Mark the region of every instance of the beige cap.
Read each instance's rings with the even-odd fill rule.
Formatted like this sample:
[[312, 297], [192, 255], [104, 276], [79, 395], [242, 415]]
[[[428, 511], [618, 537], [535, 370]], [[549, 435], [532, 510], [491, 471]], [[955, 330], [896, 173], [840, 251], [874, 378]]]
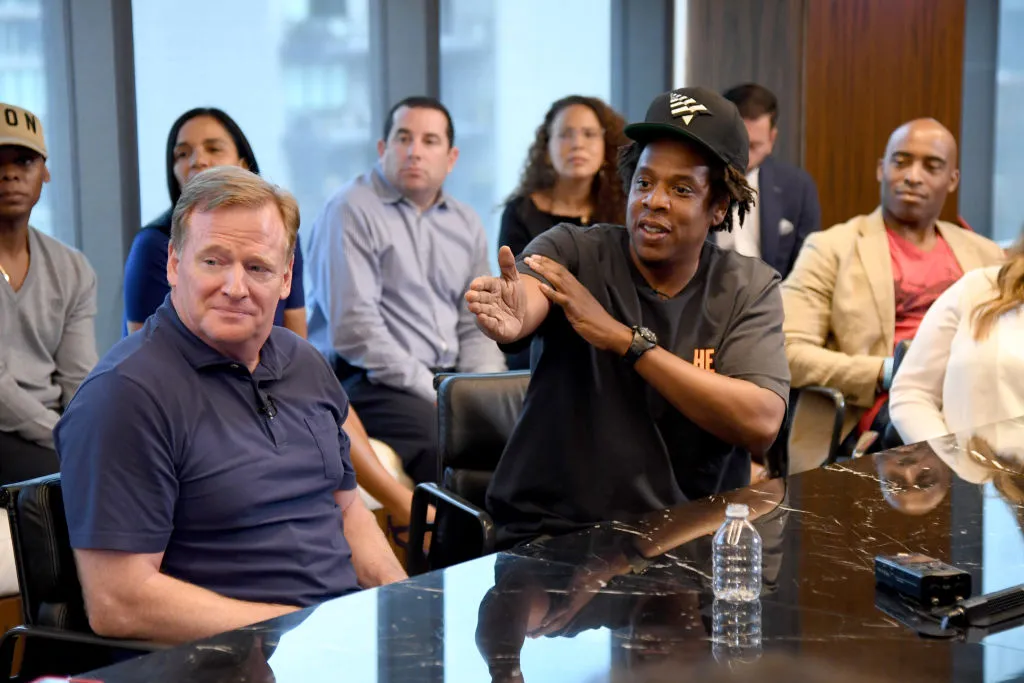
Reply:
[[46, 158], [48, 155], [43, 134], [42, 122], [32, 113], [20, 107], [3, 103], [0, 103], [0, 145], [16, 145], [25, 147], [37, 152]]

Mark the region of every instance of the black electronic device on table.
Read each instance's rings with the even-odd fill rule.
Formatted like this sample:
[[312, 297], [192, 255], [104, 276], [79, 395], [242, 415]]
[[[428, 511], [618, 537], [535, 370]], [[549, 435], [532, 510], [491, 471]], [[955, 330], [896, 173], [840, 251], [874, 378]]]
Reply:
[[876, 584], [911, 599], [923, 607], [930, 608], [952, 605], [971, 596], [971, 578], [968, 573], [934, 558], [919, 554], [904, 553], [890, 556], [876, 556], [874, 564]]

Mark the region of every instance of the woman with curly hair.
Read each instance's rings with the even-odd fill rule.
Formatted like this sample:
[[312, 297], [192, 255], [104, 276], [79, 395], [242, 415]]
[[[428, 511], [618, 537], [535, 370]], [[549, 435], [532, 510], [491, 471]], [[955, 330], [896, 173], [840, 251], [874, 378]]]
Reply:
[[509, 246], [517, 256], [532, 239], [559, 223], [586, 225], [594, 223], [623, 224], [625, 199], [616, 171], [616, 156], [619, 148], [628, 142], [623, 133], [624, 121], [614, 110], [598, 98], [572, 95], [558, 100], [549, 108], [531, 146], [519, 185], [507, 200], [501, 222], [498, 247]]

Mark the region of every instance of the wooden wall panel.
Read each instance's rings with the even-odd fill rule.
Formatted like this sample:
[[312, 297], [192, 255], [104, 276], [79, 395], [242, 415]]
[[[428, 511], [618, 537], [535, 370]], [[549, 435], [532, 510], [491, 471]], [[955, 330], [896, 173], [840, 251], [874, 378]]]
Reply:
[[801, 121], [803, 44], [805, 0], [689, 0], [687, 23], [687, 81], [673, 86], [702, 85], [720, 91], [744, 82], [756, 82], [772, 90], [780, 100], [779, 136], [774, 156], [791, 163], [801, 164]]
[[[880, 201], [875, 172], [889, 134], [901, 123], [920, 116], [935, 117], [958, 136], [960, 130], [964, 37], [965, 0], [812, 0], [807, 6], [804, 58], [804, 166], [817, 181], [822, 209], [822, 225], [826, 227], [874, 209]], [[956, 218], [956, 196], [948, 198], [943, 216], [949, 220]]]

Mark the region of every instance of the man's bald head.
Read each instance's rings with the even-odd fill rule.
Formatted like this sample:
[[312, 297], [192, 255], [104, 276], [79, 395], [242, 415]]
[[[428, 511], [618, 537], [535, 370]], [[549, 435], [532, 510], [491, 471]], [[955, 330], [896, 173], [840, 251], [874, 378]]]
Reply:
[[877, 176], [881, 186], [881, 202], [886, 220], [914, 228], [931, 228], [938, 219], [948, 194], [956, 189], [959, 179], [957, 164], [957, 143], [951, 132], [939, 122], [930, 118], [921, 118], [904, 123], [891, 134], [887, 144], [884, 157], [879, 161]]
[[948, 161], [952, 166], [956, 168], [958, 149], [956, 140], [952, 133], [942, 124], [933, 118], [920, 118], [906, 122], [893, 131], [888, 141], [884, 155], [888, 158], [894, 148], [905, 144], [908, 138], [931, 141], [937, 146], [945, 149]]

